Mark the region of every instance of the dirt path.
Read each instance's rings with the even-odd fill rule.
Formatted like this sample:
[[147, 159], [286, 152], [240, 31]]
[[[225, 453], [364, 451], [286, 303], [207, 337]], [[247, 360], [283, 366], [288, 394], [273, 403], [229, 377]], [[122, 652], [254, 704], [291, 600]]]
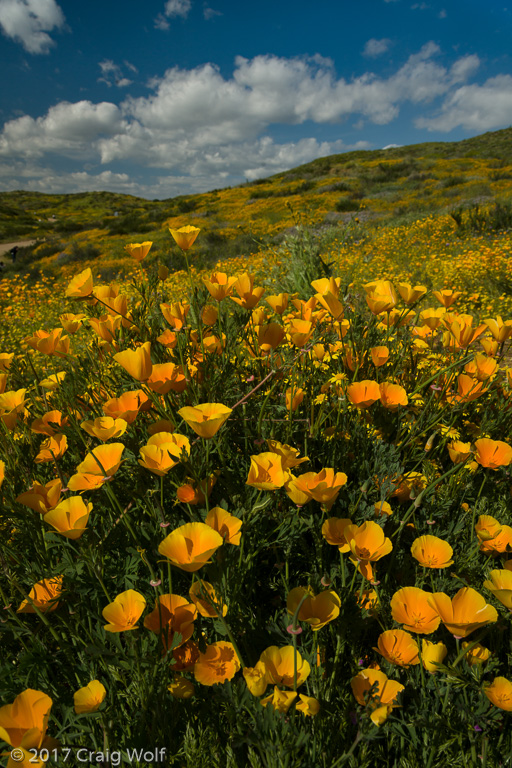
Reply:
[[7, 243], [0, 243], [0, 257], [6, 254], [15, 246], [21, 247], [26, 246], [32, 245], [37, 241], [33, 239], [25, 240]]

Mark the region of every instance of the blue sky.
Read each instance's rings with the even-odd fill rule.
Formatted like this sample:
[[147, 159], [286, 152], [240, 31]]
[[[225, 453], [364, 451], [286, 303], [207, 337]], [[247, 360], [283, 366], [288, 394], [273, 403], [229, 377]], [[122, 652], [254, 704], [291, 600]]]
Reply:
[[23, 189], [48, 192], [115, 191], [159, 199], [236, 184], [267, 176], [331, 153], [432, 141], [453, 141], [512, 125], [512, 0], [257, 0], [123, 0], [0, 0], [0, 62], [2, 70], [0, 109], [0, 190]]

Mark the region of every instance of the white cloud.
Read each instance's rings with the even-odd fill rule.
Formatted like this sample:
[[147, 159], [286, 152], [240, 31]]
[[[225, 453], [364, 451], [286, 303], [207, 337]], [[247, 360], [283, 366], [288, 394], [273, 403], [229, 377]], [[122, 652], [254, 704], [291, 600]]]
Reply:
[[54, 43], [48, 32], [63, 27], [65, 22], [64, 16], [60, 7], [54, 0], [0, 0], [0, 25], [5, 35], [22, 44], [26, 51], [33, 54], [46, 54]]
[[168, 0], [165, 4], [163, 12], [158, 14], [155, 20], [154, 24], [157, 29], [168, 30], [170, 26], [168, 19], [175, 17], [181, 17], [185, 19], [188, 15], [191, 9], [191, 0]]
[[[332, 61], [319, 56], [288, 59], [270, 55], [236, 58], [232, 75], [226, 78], [213, 63], [188, 70], [175, 67], [149, 82], [150, 95], [136, 98], [129, 96], [119, 105], [106, 101], [95, 105], [88, 101], [58, 103], [42, 117], [21, 116], [6, 123], [0, 134], [0, 158], [17, 158], [25, 168], [36, 168], [43, 157], [58, 156], [75, 163], [80, 171], [89, 162], [89, 170], [99, 163], [113, 172], [129, 167], [139, 174], [139, 194], [163, 197], [189, 190], [198, 191], [268, 175], [331, 153], [370, 146], [363, 141], [351, 146], [339, 140], [321, 141], [315, 138], [315, 124], [338, 124], [350, 118], [352, 125], [388, 124], [397, 117], [404, 103], [425, 106], [443, 98], [445, 103], [439, 114], [416, 121], [418, 128], [449, 130], [459, 124], [476, 131], [491, 121], [492, 127], [512, 123], [512, 76], [498, 76], [482, 86], [464, 84], [479, 67], [478, 56], [462, 56], [448, 68], [439, 63], [440, 47], [429, 42], [386, 79], [369, 71], [349, 80], [337, 77]], [[133, 68], [125, 61], [122, 68], [109, 59], [99, 63], [105, 82], [123, 86], [124, 72]], [[290, 125], [290, 140], [280, 144], [271, 138], [272, 125]], [[146, 193], [143, 180], [158, 173], [162, 177]], [[81, 179], [68, 177], [68, 184], [78, 184]], [[188, 180], [179, 187], [177, 179]]]
[[207, 3], [203, 3], [203, 15], [205, 20], [209, 20], [215, 17], [216, 16], [223, 16], [222, 12], [216, 10], [209, 7]]
[[[102, 77], [98, 78], [98, 82], [104, 82], [109, 87], [115, 85], [118, 87], [126, 87], [132, 84], [132, 80], [124, 76], [122, 72], [122, 68], [111, 60], [104, 60], [99, 63]], [[135, 67], [127, 62], [125, 62], [126, 66], [132, 71], [137, 71]]]
[[499, 75], [488, 80], [481, 85], [476, 84], [466, 85], [459, 88], [447, 97], [438, 116], [433, 118], [419, 118], [414, 122], [418, 128], [425, 128], [430, 131], [449, 131], [459, 126], [467, 130], [480, 132], [498, 128], [512, 124], [512, 77], [508, 75]]
[[389, 48], [391, 44], [391, 40], [387, 38], [379, 39], [372, 38], [367, 41], [363, 51], [363, 55], [370, 58], [375, 58], [381, 55], [386, 52]]

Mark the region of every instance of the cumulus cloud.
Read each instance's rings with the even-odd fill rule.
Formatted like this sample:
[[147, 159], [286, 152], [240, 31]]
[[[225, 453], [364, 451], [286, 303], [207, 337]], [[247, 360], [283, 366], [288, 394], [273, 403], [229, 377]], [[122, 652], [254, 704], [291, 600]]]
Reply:
[[170, 25], [167, 19], [174, 17], [179, 17], [186, 18], [191, 10], [191, 0], [168, 0], [166, 1], [163, 13], [159, 13], [155, 20], [155, 27], [159, 29], [165, 30], [169, 29]]
[[[96, 104], [86, 101], [59, 103], [41, 117], [21, 116], [6, 123], [0, 135], [0, 158], [17, 158], [32, 168], [48, 155], [67, 158], [83, 168], [83, 163], [100, 164], [114, 171], [128, 167], [144, 175], [163, 174], [150, 194], [138, 187], [140, 195], [165, 197], [185, 190], [198, 191], [265, 176], [332, 153], [370, 146], [365, 142], [349, 145], [340, 140], [322, 141], [315, 138], [315, 125], [351, 122], [384, 125], [394, 121], [405, 103], [425, 107], [443, 98], [444, 104], [437, 115], [416, 122], [418, 128], [449, 130], [457, 125], [479, 130], [512, 122], [512, 76], [499, 76], [481, 86], [466, 84], [481, 64], [476, 56], [461, 57], [448, 68], [440, 64], [440, 48], [429, 42], [390, 75], [382, 78], [371, 71], [350, 79], [337, 77], [332, 61], [319, 56], [288, 59], [271, 55], [235, 59], [233, 75], [226, 77], [211, 63], [188, 70], [175, 67], [151, 81], [149, 95], [136, 98], [129, 96], [119, 105], [106, 101]], [[106, 83], [120, 85], [125, 70], [109, 60], [99, 63]], [[288, 125], [291, 139], [280, 144], [271, 137], [273, 125]], [[180, 187], [177, 179], [188, 179], [186, 187]], [[67, 182], [77, 184], [81, 177], [69, 178]]]
[[499, 75], [488, 80], [481, 85], [475, 84], [461, 86], [446, 98], [437, 117], [429, 118], [418, 118], [415, 123], [417, 127], [432, 131], [436, 130], [448, 132], [459, 126], [467, 130], [480, 132], [498, 128], [512, 124], [512, 77], [508, 75]]
[[4, 34], [17, 42], [20, 42], [26, 51], [33, 54], [44, 54], [48, 53], [54, 42], [48, 33], [55, 29], [62, 28], [66, 21], [59, 5], [53, 0], [0, 0], [0, 25]]
[[367, 41], [363, 51], [363, 55], [370, 58], [375, 58], [383, 54], [388, 50], [390, 46], [392, 41], [388, 38], [378, 39], [372, 38]]
[[[98, 63], [101, 71], [101, 76], [98, 80], [98, 82], [104, 82], [109, 88], [113, 85], [122, 88], [132, 84], [132, 81], [123, 74], [122, 68], [111, 60], [104, 60]], [[132, 71], [138, 71], [135, 67], [128, 62], [124, 62], [127, 67]]]

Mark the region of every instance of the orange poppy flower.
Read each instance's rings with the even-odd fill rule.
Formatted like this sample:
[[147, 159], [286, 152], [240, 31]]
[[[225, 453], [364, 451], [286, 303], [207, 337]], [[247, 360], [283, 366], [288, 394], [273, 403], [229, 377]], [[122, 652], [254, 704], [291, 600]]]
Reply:
[[91, 269], [87, 268], [73, 278], [66, 289], [65, 296], [72, 298], [85, 298], [91, 295], [93, 291], [93, 281]]
[[386, 346], [377, 346], [371, 348], [370, 351], [372, 361], [375, 367], [380, 367], [386, 364], [389, 358], [389, 348]]
[[374, 508], [375, 516], [380, 517], [386, 516], [387, 518], [393, 514], [393, 510], [389, 503], [385, 501], [381, 501], [374, 504]]
[[477, 629], [497, 621], [498, 615], [496, 609], [485, 602], [485, 598], [472, 588], [464, 587], [451, 599], [444, 592], [434, 593], [428, 600], [429, 604], [439, 615], [441, 620], [450, 632], [457, 637], [466, 637]]
[[[176, 649], [187, 643], [193, 634], [195, 621], [197, 614], [197, 608], [185, 598], [174, 594], [165, 594], [159, 596], [155, 603], [155, 609], [144, 618], [144, 627], [160, 637], [163, 644], [164, 652], [172, 648]], [[186, 668], [181, 664], [180, 669]]]
[[292, 469], [309, 460], [308, 456], [299, 458], [299, 450], [291, 446], [269, 438], [266, 442], [270, 450], [282, 457], [282, 465], [284, 470]]
[[23, 600], [16, 612], [35, 613], [34, 607], [43, 613], [55, 611], [59, 604], [58, 599], [61, 596], [63, 576], [58, 576], [41, 580], [34, 585], [29, 593], [30, 600]]
[[142, 346], [138, 347], [134, 350], [129, 349], [114, 355], [114, 360], [124, 368], [128, 373], [132, 377], [139, 381], [144, 381], [148, 379], [152, 372], [151, 349], [151, 342], [145, 342]]
[[0, 461], [0, 488], [5, 478], [5, 462], [1, 460]]
[[26, 766], [35, 765], [40, 768], [46, 764], [36, 756], [39, 750], [44, 743], [50, 712], [53, 702], [49, 696], [42, 692], [32, 689], [26, 689], [15, 698], [12, 704], [8, 704], [0, 708], [0, 739], [16, 749], [16, 753], [23, 751], [23, 762], [16, 761], [12, 756], [8, 762], [9, 768], [19, 765]]
[[115, 438], [119, 437], [125, 433], [128, 425], [126, 421], [122, 418], [114, 419], [111, 417], [99, 417], [95, 419], [83, 421], [80, 426], [91, 436], [95, 437], [103, 442]]
[[494, 377], [499, 369], [498, 363], [493, 358], [483, 354], [477, 353], [472, 361], [467, 364], [464, 369], [467, 374], [482, 382]]
[[40, 450], [34, 459], [35, 463], [44, 463], [59, 460], [64, 454], [68, 447], [67, 437], [64, 434], [56, 433], [53, 436], [49, 437], [41, 443]]
[[[192, 669], [199, 657], [200, 650], [194, 641], [190, 640], [172, 650], [172, 656], [174, 661], [173, 670], [179, 671]], [[189, 604], [191, 608], [193, 604]]]
[[268, 296], [265, 300], [276, 314], [281, 315], [285, 312], [288, 306], [289, 298], [289, 293], [281, 293], [276, 295]]
[[305, 346], [311, 338], [314, 332], [314, 324], [309, 320], [294, 318], [286, 325], [286, 331], [292, 343], [299, 348], [301, 348]]
[[169, 470], [173, 468], [183, 459], [188, 459], [190, 452], [190, 442], [186, 436], [175, 433], [160, 432], [153, 435], [148, 439], [147, 444], [138, 451], [143, 458], [137, 461], [142, 466], [159, 476], [165, 476]]
[[315, 716], [320, 710], [320, 703], [317, 699], [313, 697], [309, 697], [299, 693], [300, 702], [296, 706], [296, 711], [300, 711], [304, 716]]
[[286, 474], [283, 468], [283, 457], [277, 453], [269, 452], [263, 452], [263, 453], [251, 456], [251, 463], [246, 484], [261, 490], [275, 490], [283, 486], [286, 480]]
[[88, 453], [82, 463], [78, 465], [76, 474], [72, 476], [68, 482], [68, 488], [71, 490], [92, 490], [101, 487], [103, 483], [117, 472], [122, 462], [121, 457], [125, 447], [122, 443], [111, 443], [98, 446]]
[[260, 701], [261, 705], [265, 707], [269, 705], [276, 711], [286, 714], [297, 697], [298, 694], [294, 691], [282, 691], [275, 686], [272, 694]]
[[132, 243], [124, 246], [124, 250], [133, 258], [138, 262], [140, 262], [146, 257], [150, 250], [152, 245], [152, 241], [146, 241], [142, 243]]
[[57, 532], [70, 539], [75, 540], [82, 536], [86, 528], [90, 513], [93, 507], [92, 503], [85, 504], [81, 496], [72, 496], [67, 498], [62, 501], [52, 510], [45, 514], [44, 521], [53, 527]]
[[465, 655], [465, 659], [470, 666], [479, 666], [485, 663], [491, 657], [491, 652], [486, 648], [480, 644], [474, 644], [470, 642], [464, 643], [463, 641], [462, 646], [463, 650], [468, 649]]
[[372, 313], [376, 315], [392, 310], [396, 305], [398, 300], [394, 286], [390, 281], [383, 280], [374, 281], [363, 286], [366, 292], [366, 301]]
[[209, 279], [203, 278], [203, 282], [211, 296], [216, 300], [220, 302], [231, 294], [233, 286], [237, 279], [236, 277], [228, 277], [225, 273], [214, 271]]
[[173, 302], [170, 304], [160, 304], [160, 308], [165, 319], [171, 326], [173, 328], [178, 331], [181, 330], [186, 323], [187, 316], [190, 309], [190, 304], [183, 302]]
[[476, 534], [480, 544], [480, 551], [494, 555], [501, 554], [512, 550], [512, 527], [501, 524], [491, 516], [485, 515], [480, 515], [475, 527]]
[[438, 612], [436, 608], [430, 601], [432, 594], [428, 593], [417, 587], [405, 587], [397, 591], [393, 596], [390, 603], [393, 619], [404, 626], [408, 630], [420, 634], [431, 634], [437, 629], [441, 620]]
[[496, 677], [491, 684], [484, 685], [484, 693], [494, 706], [509, 712], [512, 712], [512, 682], [503, 677]]
[[260, 696], [264, 694], [267, 688], [268, 682], [267, 669], [264, 663], [260, 661], [258, 661], [254, 668], [245, 667], [242, 671], [245, 681], [249, 690], [253, 696]]
[[373, 572], [370, 562], [375, 562], [391, 552], [393, 547], [390, 539], [386, 537], [382, 528], [376, 523], [372, 521], [366, 521], [361, 526], [353, 525], [347, 526], [344, 531], [344, 535], [349, 545], [352, 554], [351, 561], [356, 564], [361, 573], [368, 579], [373, 579]]
[[309, 624], [313, 631], [317, 631], [339, 616], [341, 602], [339, 597], [334, 590], [327, 590], [320, 592], [316, 597], [311, 590], [303, 587], [296, 587], [289, 592], [287, 598], [287, 611], [293, 617], [302, 599], [306, 598], [299, 609], [298, 620], [303, 621]]
[[220, 403], [206, 403], [193, 406], [188, 406], [181, 408], [178, 412], [190, 428], [201, 437], [207, 439], [212, 438], [226, 421], [232, 413], [232, 409]]
[[490, 579], [485, 581], [483, 586], [493, 593], [493, 594], [504, 606], [510, 610], [512, 610], [512, 571], [507, 569], [503, 569], [501, 570], [492, 570], [490, 574]]
[[11, 366], [12, 362], [14, 358], [14, 353], [0, 353], [0, 371], [4, 372], [9, 370]]
[[410, 284], [401, 282], [403, 283], [398, 283], [398, 291], [401, 297], [406, 304], [410, 304], [414, 303], [424, 296], [427, 291], [427, 287], [423, 285], [419, 285], [412, 287]]
[[44, 434], [48, 436], [54, 436], [56, 432], [68, 425], [68, 418], [63, 416], [62, 412], [55, 410], [46, 413], [40, 418], [33, 421], [30, 427], [31, 430], [37, 434]]
[[97, 335], [98, 336], [109, 344], [113, 343], [116, 335], [122, 324], [122, 318], [119, 316], [112, 317], [109, 313], [96, 318], [90, 317], [87, 321]]
[[333, 468], [325, 468], [317, 473], [312, 472], [304, 474], [294, 479], [295, 487], [304, 492], [309, 494], [312, 499], [320, 503], [326, 510], [330, 510], [339, 494], [340, 489], [346, 484], [347, 480], [346, 474], [342, 472], [335, 472]]
[[433, 291], [433, 295], [436, 297], [443, 307], [448, 308], [452, 306], [455, 302], [462, 294], [462, 292], [449, 289], [445, 289], [438, 291], [440, 290]]
[[124, 419], [128, 424], [132, 424], [135, 420], [140, 410], [144, 410], [148, 404], [151, 408], [151, 402], [148, 397], [141, 389], [137, 390], [124, 392], [120, 397], [109, 399], [103, 406], [103, 410], [106, 415], [115, 419], [120, 418]]
[[80, 689], [73, 694], [74, 708], [76, 714], [88, 713], [97, 711], [104, 700], [106, 696], [106, 690], [102, 683], [97, 680], [93, 680], [86, 686]]
[[138, 628], [137, 622], [140, 618], [146, 606], [146, 601], [143, 595], [134, 590], [130, 589], [123, 592], [116, 596], [113, 602], [108, 605], [101, 611], [104, 618], [108, 623], [104, 627], [105, 631], [116, 633], [119, 632], [132, 630]]
[[353, 525], [351, 519], [329, 518], [323, 523], [321, 531], [325, 540], [330, 544], [338, 547], [340, 553], [344, 553], [350, 551], [350, 546], [345, 535], [346, 528]]
[[200, 615], [204, 617], [214, 618], [218, 618], [220, 612], [224, 617], [227, 613], [227, 606], [216, 592], [212, 584], [203, 580], [196, 580], [189, 589], [189, 595], [192, 602], [196, 607]]
[[505, 442], [501, 441], [496, 441], [486, 438], [482, 438], [475, 441], [475, 459], [481, 466], [495, 470], [503, 466], [508, 466], [512, 461], [512, 446]]
[[502, 343], [512, 336], [512, 321], [508, 320], [504, 322], [500, 315], [495, 319], [488, 319], [484, 320], [485, 325], [488, 327], [495, 341], [499, 343]]
[[70, 342], [68, 336], [62, 336], [63, 328], [56, 328], [49, 332], [42, 330], [36, 331], [33, 336], [25, 339], [26, 343], [35, 350], [44, 354], [60, 356], [65, 356], [69, 351]]
[[205, 520], [205, 524], [209, 526], [221, 535], [225, 543], [229, 543], [237, 546], [240, 544], [241, 534], [242, 520], [232, 515], [221, 507], [214, 507], [209, 511]]
[[21, 389], [16, 391], [10, 391], [0, 394], [0, 418], [8, 430], [12, 431], [15, 427], [17, 422], [18, 416], [24, 413], [25, 409], [25, 404], [27, 401], [25, 397], [26, 389]]
[[389, 410], [393, 411], [397, 411], [399, 406], [407, 406], [408, 402], [408, 397], [405, 389], [399, 385], [388, 382], [384, 382], [379, 385], [380, 393], [380, 399], [383, 406]]
[[191, 248], [201, 230], [195, 226], [187, 225], [176, 230], [169, 227], [169, 230], [174, 240], [182, 251], [186, 251]]
[[57, 505], [62, 491], [62, 482], [57, 478], [43, 485], [39, 482], [35, 481], [29, 490], [19, 495], [15, 501], [24, 505], [43, 515], [47, 513]]
[[419, 316], [422, 323], [428, 327], [432, 331], [436, 330], [441, 326], [442, 320], [446, 312], [444, 306], [439, 308], [428, 308], [422, 311]]
[[193, 522], [181, 526], [169, 534], [159, 545], [158, 551], [172, 563], [181, 569], [190, 572], [195, 572], [205, 565], [218, 548], [223, 544], [223, 540], [219, 533], [206, 524], [198, 522]]
[[445, 568], [452, 564], [453, 549], [447, 542], [435, 536], [429, 535], [424, 535], [415, 539], [411, 547], [411, 555], [423, 566], [429, 568]]
[[292, 389], [291, 387], [286, 389], [285, 394], [285, 402], [286, 408], [288, 412], [292, 411], [292, 412], [296, 411], [301, 404], [304, 398], [304, 389], [295, 387]]
[[376, 381], [370, 380], [365, 380], [360, 382], [355, 382], [347, 387], [347, 396], [350, 402], [357, 408], [365, 409], [369, 407], [381, 398], [381, 393], [379, 385]]
[[199, 658], [194, 667], [194, 675], [197, 682], [208, 686], [225, 683], [227, 680], [231, 680], [241, 667], [240, 661], [233, 645], [229, 642], [220, 641], [207, 646], [206, 651], [200, 654]]
[[72, 334], [76, 333], [81, 326], [83, 321], [87, 315], [83, 314], [65, 313], [59, 316], [59, 320], [67, 333]]
[[264, 664], [267, 670], [267, 676], [269, 683], [294, 688], [294, 659], [296, 659], [297, 677], [297, 685], [299, 686], [306, 680], [310, 673], [310, 665], [306, 660], [302, 658], [299, 652], [294, 650], [293, 646], [289, 645], [280, 648], [276, 646], [272, 646], [263, 651], [260, 657], [260, 661]]
[[388, 661], [399, 666], [406, 667], [420, 663], [418, 645], [415, 639], [406, 631], [399, 629], [393, 629], [382, 632], [378, 638], [378, 647], [374, 648]]
[[462, 463], [468, 459], [471, 454], [471, 444], [462, 442], [457, 440], [455, 440], [448, 443], [447, 448], [451, 459], [454, 464]]
[[421, 649], [422, 663], [424, 668], [431, 674], [436, 674], [439, 668], [438, 665], [442, 663], [447, 654], [448, 650], [445, 644], [441, 642], [436, 643], [423, 639]]
[[231, 299], [245, 309], [253, 309], [259, 302], [265, 291], [265, 287], [254, 287], [254, 276], [247, 273], [244, 273], [236, 279], [236, 280], [233, 284], [233, 290], [235, 290], [239, 297], [230, 296]]
[[351, 685], [352, 691], [358, 703], [362, 706], [367, 706], [370, 712], [370, 717], [375, 724], [379, 725], [386, 720], [396, 703], [397, 696], [404, 690], [404, 686], [396, 681], [388, 679], [387, 675], [379, 670], [368, 668], [360, 671], [351, 681]]

